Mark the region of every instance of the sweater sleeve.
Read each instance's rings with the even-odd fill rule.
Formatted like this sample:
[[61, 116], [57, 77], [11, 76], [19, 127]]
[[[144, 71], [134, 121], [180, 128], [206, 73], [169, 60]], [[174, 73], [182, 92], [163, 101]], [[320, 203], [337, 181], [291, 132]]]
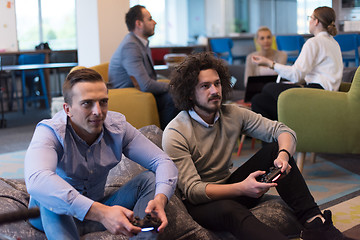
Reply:
[[243, 129], [242, 130], [243, 133], [251, 137], [267, 142], [277, 141], [280, 134], [284, 132], [289, 132], [293, 137], [295, 143], [297, 140], [295, 132], [284, 124], [278, 121], [274, 121], [266, 118], [252, 111], [246, 109], [242, 109], [242, 117], [241, 115]]
[[205, 188], [208, 183], [202, 181], [200, 176], [198, 172], [192, 159], [190, 145], [186, 142], [191, 141], [191, 139], [187, 140], [182, 134], [182, 133], [174, 128], [169, 127], [165, 129], [163, 136], [162, 143], [164, 151], [167, 153], [177, 166], [179, 172], [178, 185], [179, 188], [183, 194], [191, 203], [195, 204], [207, 202], [212, 201], [206, 194]]

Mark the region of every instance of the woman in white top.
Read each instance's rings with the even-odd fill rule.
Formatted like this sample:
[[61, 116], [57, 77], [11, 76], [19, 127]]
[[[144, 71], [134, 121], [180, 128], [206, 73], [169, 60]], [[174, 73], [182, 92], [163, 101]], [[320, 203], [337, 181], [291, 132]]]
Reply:
[[273, 38], [271, 31], [268, 27], [263, 26], [258, 29], [255, 36], [255, 41], [260, 46], [260, 50], [249, 54], [246, 59], [246, 63], [245, 74], [244, 78], [245, 86], [247, 85], [247, 80], [249, 76], [277, 75], [279, 74], [272, 69], [271, 69], [266, 66], [258, 65], [252, 61], [253, 56], [262, 56], [267, 58], [277, 63], [286, 64], [287, 60], [287, 56], [286, 52], [276, 50], [272, 48]]
[[[277, 100], [280, 93], [285, 90], [296, 87], [306, 87], [323, 89], [333, 91], [338, 91], [341, 82], [343, 71], [343, 65], [341, 51], [339, 45], [333, 37], [337, 34], [337, 30], [335, 24], [336, 15], [334, 10], [329, 7], [318, 7], [309, 18], [309, 31], [315, 36], [305, 42], [296, 62], [291, 66], [284, 65], [262, 56], [253, 56], [252, 61], [259, 65], [266, 66], [274, 70], [283, 78], [288, 80], [293, 84], [279, 83], [273, 83], [266, 85], [261, 93], [255, 96], [252, 100], [252, 110], [256, 112], [260, 113], [264, 116], [277, 121]], [[299, 82], [305, 82], [302, 84]]]

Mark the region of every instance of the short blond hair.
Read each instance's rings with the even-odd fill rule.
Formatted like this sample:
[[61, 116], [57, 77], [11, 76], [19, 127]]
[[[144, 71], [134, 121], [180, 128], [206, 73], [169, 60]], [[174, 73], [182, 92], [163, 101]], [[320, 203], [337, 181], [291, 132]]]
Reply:
[[272, 32], [271, 31], [268, 27], [264, 26], [260, 26], [262, 27], [259, 27], [255, 35], [256, 40], [258, 37], [259, 32], [263, 31], [267, 31], [270, 32], [270, 33], [272, 37]]

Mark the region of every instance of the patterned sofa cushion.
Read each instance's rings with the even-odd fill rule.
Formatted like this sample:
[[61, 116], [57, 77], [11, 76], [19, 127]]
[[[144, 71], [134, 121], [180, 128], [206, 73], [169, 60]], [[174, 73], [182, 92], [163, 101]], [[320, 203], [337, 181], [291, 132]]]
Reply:
[[[23, 179], [6, 179], [0, 178], [0, 213], [8, 213], [26, 210], [29, 200], [29, 196], [26, 191], [25, 184]], [[3, 222], [0, 226], [0, 239], [18, 239], [39, 240], [46, 239], [45, 235], [41, 232], [30, 226], [30, 224], [25, 220], [16, 222], [10, 223]], [[3, 219], [4, 221], [7, 219]], [[12, 238], [5, 238], [10, 237]]]

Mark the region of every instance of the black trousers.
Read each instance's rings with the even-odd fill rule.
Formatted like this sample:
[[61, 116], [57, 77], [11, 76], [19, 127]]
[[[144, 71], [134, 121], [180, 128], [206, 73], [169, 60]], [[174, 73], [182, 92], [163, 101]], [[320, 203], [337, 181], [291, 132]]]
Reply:
[[321, 85], [317, 84], [309, 84], [301, 85], [297, 84], [275, 83], [268, 83], [263, 88], [261, 93], [257, 94], [252, 98], [251, 103], [252, 103], [251, 107], [254, 112], [259, 113], [263, 116], [270, 119], [274, 120], [278, 120], [277, 109], [277, 103], [280, 93], [288, 89], [293, 88], [298, 88], [302, 87], [307, 88], [312, 88], [323, 89]]
[[[253, 240], [282, 239], [288, 239], [276, 230], [269, 227], [261, 222], [251, 213], [249, 209], [256, 206], [259, 203], [260, 199], [243, 196], [234, 199], [218, 200], [203, 204], [194, 205], [185, 200], [184, 202], [188, 211], [195, 221], [204, 227], [216, 231], [226, 231], [230, 232], [239, 239]], [[281, 197], [293, 210], [300, 223], [304, 224], [309, 218], [322, 213], [311, 194], [300, 172], [299, 171], [293, 158], [291, 158], [289, 162], [292, 168], [289, 174], [279, 180], [276, 189]], [[233, 183], [243, 181], [249, 174], [258, 170], [267, 170], [273, 166], [273, 162], [277, 155], [278, 151], [278, 143], [272, 143], [266, 145], [245, 163], [234, 172], [229, 179], [227, 183]]]
[[161, 129], [164, 130], [167, 125], [179, 112], [175, 107], [171, 96], [169, 92], [165, 92], [167, 93], [158, 94], [154, 95], [156, 102], [159, 114], [160, 124]]

